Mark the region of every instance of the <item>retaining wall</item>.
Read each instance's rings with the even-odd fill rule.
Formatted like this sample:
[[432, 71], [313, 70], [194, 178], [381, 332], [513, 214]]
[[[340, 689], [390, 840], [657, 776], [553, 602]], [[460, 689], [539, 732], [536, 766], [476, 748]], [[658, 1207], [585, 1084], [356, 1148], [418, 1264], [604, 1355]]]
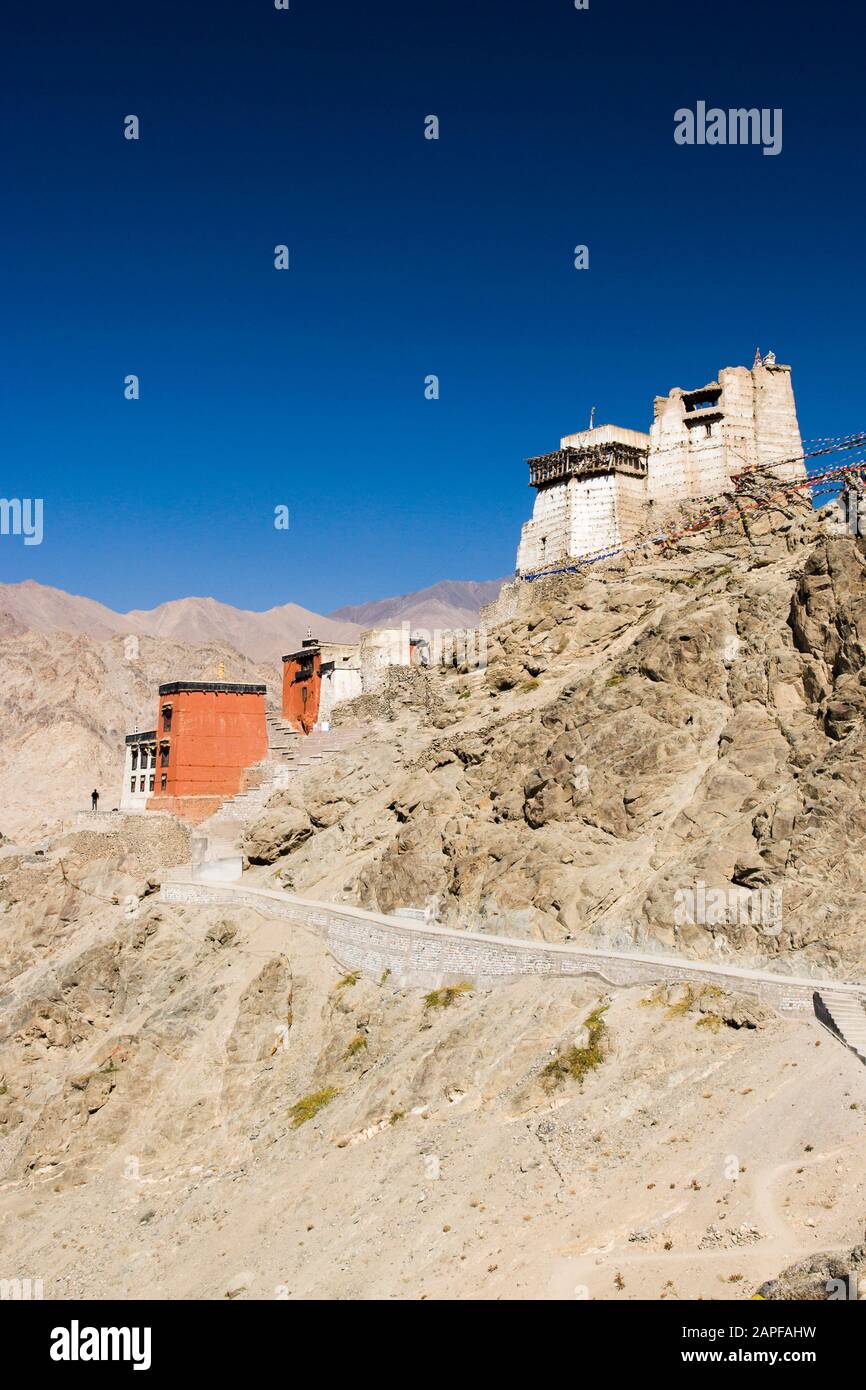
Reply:
[[526, 976], [549, 977], [595, 976], [612, 985], [625, 986], [685, 983], [709, 984], [751, 995], [783, 1013], [813, 1013], [813, 993], [823, 985], [866, 998], [866, 984], [851, 984], [679, 960], [662, 955], [610, 952], [569, 945], [554, 945], [420, 924], [350, 906], [316, 902], [265, 889], [228, 885], [210, 885], [188, 879], [163, 882], [161, 900], [186, 904], [242, 906], [321, 930], [335, 959], [342, 967], [380, 980], [387, 970], [390, 984], [430, 989], [466, 981], [481, 989]]

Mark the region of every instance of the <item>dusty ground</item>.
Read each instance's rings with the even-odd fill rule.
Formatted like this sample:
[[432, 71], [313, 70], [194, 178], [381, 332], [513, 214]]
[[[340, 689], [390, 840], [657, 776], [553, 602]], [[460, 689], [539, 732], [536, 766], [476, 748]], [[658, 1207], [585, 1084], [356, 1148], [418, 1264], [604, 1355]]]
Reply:
[[[12, 1026], [0, 1048], [3, 1274], [44, 1279], [47, 1297], [298, 1298], [743, 1298], [797, 1258], [859, 1240], [866, 1216], [866, 1068], [817, 1024], [754, 1014], [755, 1027], [734, 1028], [680, 1002], [595, 984], [528, 980], [487, 993], [462, 993], [447, 1008], [426, 1004], [422, 993], [342, 977], [315, 934], [246, 912], [172, 908], [145, 900], [133, 921], [102, 905], [20, 976], [0, 1002]], [[545, 1065], [587, 1038], [582, 1026], [601, 1002], [606, 1005], [601, 1061], [580, 1080], [543, 1084]], [[294, 1128], [292, 1106], [330, 1087], [338, 1093], [310, 1119]], [[724, 999], [709, 1004], [721, 1017], [731, 1010]]]

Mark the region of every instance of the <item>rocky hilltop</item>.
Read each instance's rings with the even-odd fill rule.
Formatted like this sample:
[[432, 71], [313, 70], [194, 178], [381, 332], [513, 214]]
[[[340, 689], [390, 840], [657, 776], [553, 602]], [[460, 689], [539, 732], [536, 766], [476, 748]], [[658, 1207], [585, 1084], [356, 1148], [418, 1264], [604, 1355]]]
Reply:
[[[251, 906], [199, 907], [159, 901], [158, 881], [191, 854], [186, 832], [168, 817], [53, 835], [37, 848], [0, 847], [0, 1216], [8, 1275], [44, 1279], [46, 1297], [665, 1299], [825, 1296], [827, 1279], [860, 1272], [866, 1179], [864, 1065], [813, 1018], [789, 1018], [715, 987], [611, 988], [598, 979], [523, 979], [486, 991], [462, 983], [428, 993], [341, 971], [314, 926], [292, 926]], [[799, 503], [765, 496], [736, 530], [714, 529], [502, 594], [483, 670], [395, 671], [385, 689], [337, 712], [363, 736], [322, 768], [309, 767], [242, 832], [250, 882], [387, 909], [427, 905], [442, 921], [486, 932], [613, 944], [864, 979], [864, 561], [861, 546]], [[91, 693], [72, 676], [91, 652], [55, 672], [57, 705], [83, 731]]]
[[866, 900], [864, 766], [866, 602], [863, 547], [801, 501], [766, 497], [736, 533], [718, 528], [506, 592], [492, 618], [507, 616], [488, 633], [486, 671], [397, 674], [383, 697], [344, 707], [343, 718], [373, 720], [361, 747], [303, 786], [274, 799], [246, 838], [251, 862], [274, 865], [282, 882], [310, 895], [337, 896], [382, 910], [431, 904], [440, 921], [553, 941], [589, 937], [618, 947], [646, 943], [708, 957], [738, 955], [753, 964], [782, 958], [791, 971], [866, 975]]

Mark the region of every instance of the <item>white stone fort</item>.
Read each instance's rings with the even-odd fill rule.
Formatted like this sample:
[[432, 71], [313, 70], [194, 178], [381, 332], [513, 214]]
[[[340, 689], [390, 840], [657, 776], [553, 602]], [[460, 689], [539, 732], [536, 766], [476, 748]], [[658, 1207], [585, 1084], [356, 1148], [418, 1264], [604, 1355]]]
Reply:
[[516, 571], [521, 578], [620, 547], [644, 532], [661, 506], [699, 498], [711, 498], [732, 490], [736, 475], [772, 465], [772, 475], [789, 482], [807, 477], [789, 367], [776, 362], [773, 354], [756, 355], [753, 367], [727, 367], [718, 372], [718, 379], [691, 391], [677, 387], [654, 401], [654, 417], [649, 434], [608, 424], [563, 437], [556, 452], [529, 459], [529, 485], [537, 490], [532, 518], [522, 527]]

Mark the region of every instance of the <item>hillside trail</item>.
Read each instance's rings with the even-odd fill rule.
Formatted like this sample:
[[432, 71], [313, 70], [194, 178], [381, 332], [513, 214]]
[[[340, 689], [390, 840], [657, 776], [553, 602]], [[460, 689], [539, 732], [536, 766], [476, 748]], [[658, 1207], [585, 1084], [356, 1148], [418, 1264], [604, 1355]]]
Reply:
[[[607, 1288], [621, 1271], [637, 1268], [646, 1276], [641, 1289], [627, 1288], [632, 1297], [655, 1297], [669, 1278], [672, 1268], [687, 1273], [692, 1283], [684, 1297], [698, 1296], [692, 1281], [703, 1274], [708, 1275], [720, 1265], [735, 1265], [738, 1278], [731, 1286], [733, 1298], [742, 1298], [746, 1286], [758, 1285], [785, 1267], [814, 1253], [814, 1242], [807, 1243], [801, 1233], [795, 1232], [782, 1209], [778, 1189], [779, 1179], [791, 1172], [821, 1165], [841, 1155], [845, 1150], [842, 1146], [808, 1156], [769, 1165], [756, 1172], [751, 1200], [751, 1221], [762, 1233], [762, 1238], [749, 1246], [732, 1246], [713, 1250], [656, 1251], [633, 1251], [621, 1233], [603, 1246], [591, 1248], [576, 1258], [565, 1254], [557, 1261], [546, 1296], [556, 1298], [581, 1298], [602, 1282]], [[681, 1203], [668, 1214], [668, 1218], [685, 1210], [687, 1204]]]

